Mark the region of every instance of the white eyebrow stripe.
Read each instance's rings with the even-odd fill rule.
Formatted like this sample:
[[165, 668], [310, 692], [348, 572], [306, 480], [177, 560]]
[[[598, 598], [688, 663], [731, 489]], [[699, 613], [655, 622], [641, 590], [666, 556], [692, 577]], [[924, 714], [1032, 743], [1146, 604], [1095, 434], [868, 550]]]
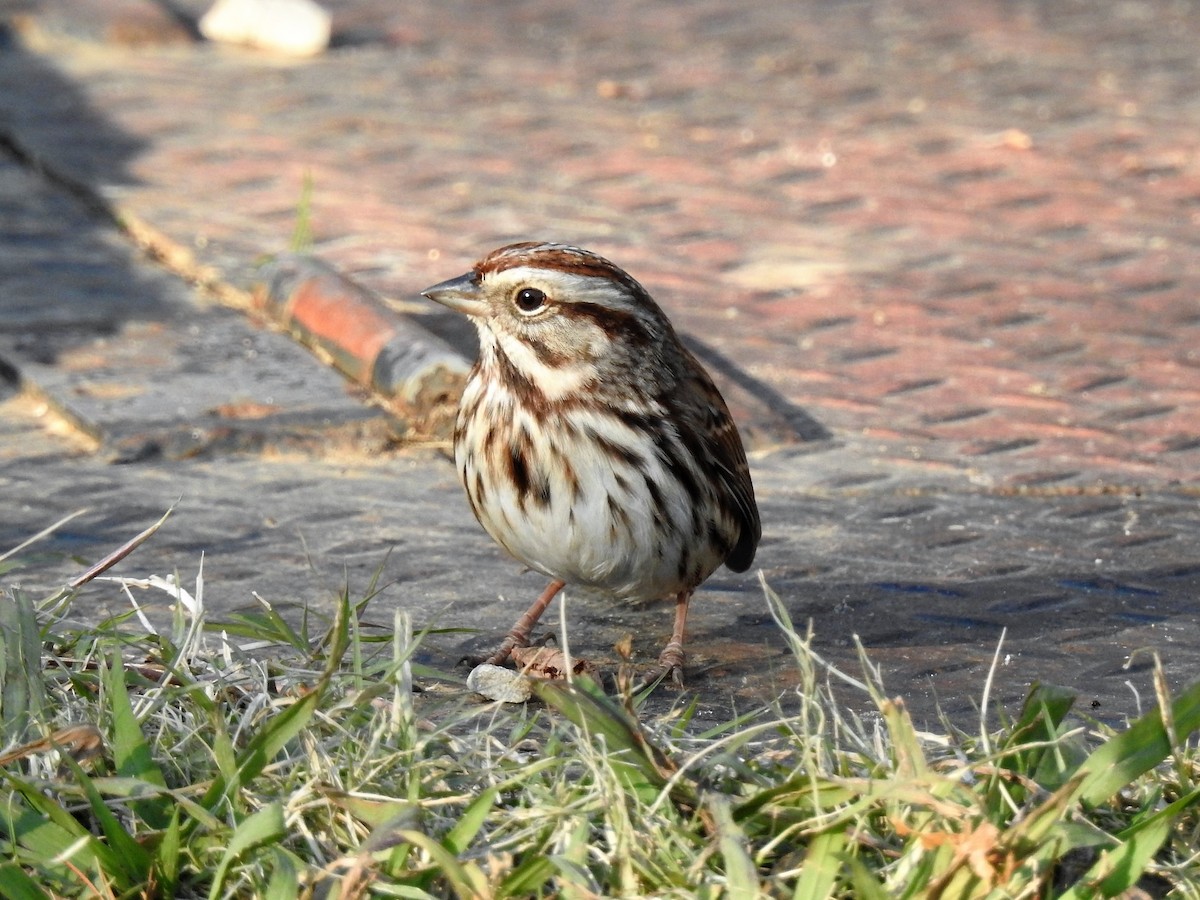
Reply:
[[536, 287], [544, 291], [553, 301], [569, 303], [574, 302], [591, 303], [611, 308], [632, 310], [634, 306], [623, 286], [606, 277], [595, 275], [587, 275], [533, 266], [518, 266], [485, 276], [486, 280], [497, 286], [513, 288], [520, 286]]

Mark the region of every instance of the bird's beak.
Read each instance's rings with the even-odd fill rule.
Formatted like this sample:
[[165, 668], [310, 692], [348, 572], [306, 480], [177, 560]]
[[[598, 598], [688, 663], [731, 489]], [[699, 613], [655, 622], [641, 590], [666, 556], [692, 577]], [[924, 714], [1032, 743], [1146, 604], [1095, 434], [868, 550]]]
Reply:
[[422, 295], [460, 313], [470, 316], [483, 316], [487, 306], [482, 294], [477, 276], [473, 271], [438, 284], [422, 291]]

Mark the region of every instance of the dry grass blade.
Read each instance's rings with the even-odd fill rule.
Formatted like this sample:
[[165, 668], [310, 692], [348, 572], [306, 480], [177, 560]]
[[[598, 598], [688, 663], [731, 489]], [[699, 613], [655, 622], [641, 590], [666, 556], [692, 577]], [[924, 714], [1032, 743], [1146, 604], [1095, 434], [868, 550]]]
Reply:
[[126, 557], [157, 532], [173, 512], [176, 506], [172, 505], [157, 522], [150, 526], [92, 566], [81, 575], [69, 582], [69, 587], [77, 588], [87, 583], [103, 573]]
[[90, 724], [66, 726], [45, 738], [31, 741], [0, 755], [0, 767], [33, 755], [55, 750], [69, 754], [77, 763], [100, 756], [104, 751], [104, 740], [100, 729]]
[[62, 526], [76, 518], [90, 511], [88, 508], [83, 508], [66, 516], [7, 551], [0, 554], [0, 562], [3, 562], [19, 553], [23, 550], [58, 530]]

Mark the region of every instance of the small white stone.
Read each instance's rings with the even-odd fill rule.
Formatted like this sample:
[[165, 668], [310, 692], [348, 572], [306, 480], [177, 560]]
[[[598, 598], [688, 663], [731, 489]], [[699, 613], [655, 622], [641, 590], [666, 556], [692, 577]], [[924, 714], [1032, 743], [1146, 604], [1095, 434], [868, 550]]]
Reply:
[[331, 14], [311, 0], [218, 0], [199, 21], [199, 31], [209, 40], [246, 45], [295, 56], [310, 56], [320, 53], [328, 46], [331, 34]]
[[472, 669], [467, 678], [467, 688], [488, 699], [508, 703], [524, 703], [531, 697], [531, 686], [528, 678], [515, 671], [495, 665], [482, 664]]

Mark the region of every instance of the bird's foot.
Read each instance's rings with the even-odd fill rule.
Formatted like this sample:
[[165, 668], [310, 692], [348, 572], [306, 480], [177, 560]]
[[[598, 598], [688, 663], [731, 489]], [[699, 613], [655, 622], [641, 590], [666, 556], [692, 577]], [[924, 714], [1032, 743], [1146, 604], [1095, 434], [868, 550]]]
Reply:
[[681, 690], [684, 686], [683, 673], [685, 656], [682, 645], [679, 641], [670, 641], [659, 656], [659, 664], [676, 688]]
[[534, 640], [527, 634], [519, 635], [511, 632], [492, 655], [480, 661], [485, 664], [494, 665], [501, 665], [509, 659], [515, 649], [536, 646], [546, 646], [555, 640], [554, 632], [547, 632]]
[[485, 664], [500, 665], [506, 661], [515, 647], [529, 647], [531, 632], [549, 604], [566, 583], [561, 580], [555, 580], [550, 583], [534, 603], [512, 627], [504, 640], [494, 653], [485, 660]]
[[510, 658], [512, 651], [518, 645], [506, 639], [492, 654], [486, 655], [479, 653], [469, 653], [460, 658], [458, 662], [458, 666], [465, 666], [472, 669], [482, 665], [489, 665], [500, 666]]
[[519, 647], [528, 646], [528, 640], [515, 640], [511, 634], [501, 644], [494, 653], [493, 653], [484, 660], [484, 664], [490, 665], [499, 666], [508, 660], [514, 648]]

